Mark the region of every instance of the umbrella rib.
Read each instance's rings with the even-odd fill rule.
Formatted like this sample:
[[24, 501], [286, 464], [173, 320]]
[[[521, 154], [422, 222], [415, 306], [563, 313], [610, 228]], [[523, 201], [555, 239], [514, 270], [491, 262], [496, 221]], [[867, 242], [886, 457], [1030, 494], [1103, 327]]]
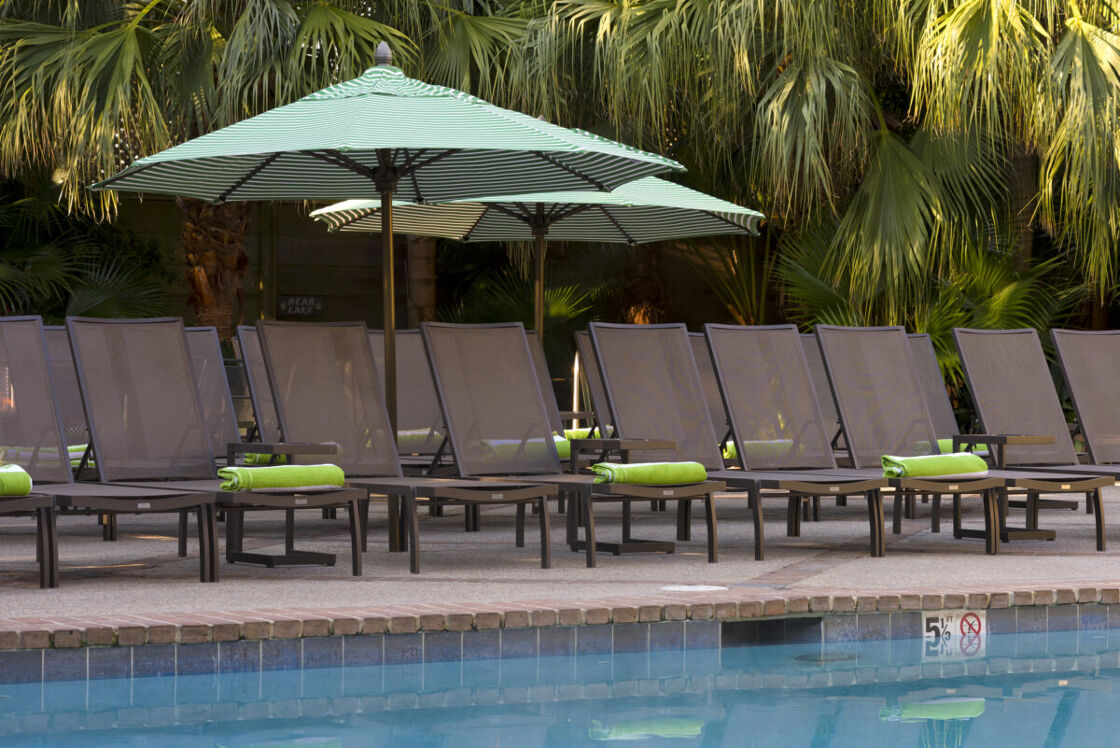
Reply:
[[463, 149], [455, 148], [444, 150], [422, 162], [403, 165], [400, 169], [400, 174], [411, 174], [430, 165], [435, 162], [446, 157], [460, 152]]
[[561, 162], [541, 151], [534, 151], [533, 153], [550, 164], [562, 169], [601, 190], [605, 191], [608, 189], [605, 184]]
[[590, 204], [585, 204], [581, 205], [570, 205], [568, 209], [554, 214], [550, 218], [550, 222], [557, 222], [568, 218], [581, 212], [591, 209], [593, 206]]
[[468, 241], [471, 235], [481, 222], [482, 220], [491, 209], [492, 205], [490, 204], [485, 204], [484, 209], [472, 225], [464, 234], [462, 238], [463, 241]]
[[530, 217], [527, 210], [524, 205], [518, 203], [526, 213], [524, 214], [520, 214], [515, 211], [509, 209], [498, 203], [492, 203], [487, 205], [517, 220], [528, 223]]
[[634, 245], [638, 243], [633, 238], [621, 225], [617, 219], [606, 210], [604, 206], [598, 204], [596, 207], [603, 213], [626, 239], [629, 244]]
[[314, 151], [309, 152], [311, 156], [318, 159], [337, 166], [341, 166], [361, 175], [373, 180], [375, 176], [372, 169], [357, 162], [332, 149], [329, 149], [322, 152]]
[[215, 202], [220, 204], [226, 202], [231, 195], [237, 190], [242, 187], [255, 177], [272, 163], [279, 158], [281, 152], [274, 152], [255, 166], [255, 167], [218, 196]]
[[104, 180], [100, 183], [102, 186], [106, 186], [122, 179], [126, 177], [135, 175], [152, 168], [156, 164], [145, 164], [130, 172], [124, 170], [119, 173]]

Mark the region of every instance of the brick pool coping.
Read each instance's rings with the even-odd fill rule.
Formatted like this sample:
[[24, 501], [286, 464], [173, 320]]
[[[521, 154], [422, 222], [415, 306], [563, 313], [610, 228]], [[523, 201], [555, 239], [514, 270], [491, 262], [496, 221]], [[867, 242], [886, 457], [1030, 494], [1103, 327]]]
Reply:
[[955, 609], [984, 610], [1028, 606], [1052, 606], [1079, 603], [1120, 604], [1120, 582], [1079, 583], [1004, 585], [996, 587], [918, 588], [905, 592], [876, 590], [797, 587], [778, 590], [739, 588], [715, 592], [676, 593], [650, 596], [573, 601], [527, 601], [475, 604], [434, 603], [351, 607], [262, 609], [187, 613], [134, 614], [129, 615], [0, 619], [0, 650], [157, 645], [319, 637], [478, 631], [674, 621], [734, 621], [811, 615]]

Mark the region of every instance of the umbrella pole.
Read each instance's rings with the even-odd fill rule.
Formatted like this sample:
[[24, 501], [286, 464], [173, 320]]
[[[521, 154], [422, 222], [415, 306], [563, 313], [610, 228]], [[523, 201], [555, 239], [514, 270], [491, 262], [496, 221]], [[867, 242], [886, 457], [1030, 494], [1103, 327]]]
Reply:
[[543, 325], [544, 263], [546, 243], [546, 233], [537, 231], [535, 238], [535, 259], [536, 267], [534, 287], [534, 328], [543, 339]]
[[392, 210], [392, 190], [381, 190], [381, 241], [383, 284], [383, 319], [385, 400], [391, 428], [395, 436], [397, 428], [397, 380], [395, 326], [395, 288]]

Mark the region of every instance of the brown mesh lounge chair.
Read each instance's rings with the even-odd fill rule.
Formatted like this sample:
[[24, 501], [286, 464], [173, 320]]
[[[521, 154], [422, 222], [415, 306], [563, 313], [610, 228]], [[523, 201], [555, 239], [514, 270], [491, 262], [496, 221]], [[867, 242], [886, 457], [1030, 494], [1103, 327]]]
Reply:
[[[214, 497], [208, 492], [121, 487], [96, 483], [75, 483], [62, 434], [61, 421], [52, 388], [55, 373], [49, 368], [41, 322], [38, 317], [0, 317], [0, 370], [6, 371], [12, 406], [0, 419], [0, 443], [10, 446], [4, 450], [4, 461], [18, 464], [31, 474], [37, 493], [49, 495], [60, 510], [85, 514], [178, 513], [185, 510], [194, 511], [199, 521], [200, 555], [200, 581], [216, 581], [215, 557], [213, 552], [214, 522]], [[47, 537], [40, 539], [41, 550], [45, 542], [50, 551], [45, 558], [52, 559], [49, 586], [58, 585], [57, 534], [52, 515]], [[185, 546], [181, 546], [181, 555], [186, 555]]]
[[550, 568], [548, 499], [556, 495], [555, 488], [520, 481], [489, 485], [473, 481], [403, 476], [364, 325], [360, 323], [304, 323], [260, 321], [257, 328], [282, 432], [287, 438], [311, 441], [334, 441], [339, 445], [338, 462], [348, 474], [348, 485], [390, 498], [390, 546], [395, 551], [393, 536], [398, 526], [396, 504], [402, 499], [412, 573], [419, 573], [419, 533], [416, 498], [429, 498], [443, 503], [468, 506], [468, 526], [472, 518], [471, 508], [486, 505], [515, 505], [517, 509], [516, 546], [524, 547], [525, 507], [534, 504], [539, 510], [541, 567]]
[[612, 435], [612, 429], [613, 419], [610, 415], [607, 399], [603, 385], [602, 376], [592, 346], [589, 333], [585, 331], [577, 331], [574, 335], [576, 346], [581, 362], [581, 373], [591, 402], [593, 424], [599, 431], [600, 435], [606, 437]]
[[[708, 513], [708, 562], [718, 561], [716, 526], [712, 494], [724, 488], [718, 480], [679, 486], [651, 486], [593, 482], [595, 476], [562, 472], [552, 435], [553, 430], [523, 327], [520, 323], [473, 325], [424, 323], [422, 327], [438, 388], [456, 464], [462, 476], [516, 478], [553, 485], [576, 501], [567, 513], [567, 539], [572, 551], [584, 550], [588, 567], [596, 565], [596, 553], [672, 552], [675, 546], [669, 542], [642, 541], [630, 537], [630, 503], [636, 500], [704, 500]], [[600, 543], [596, 537], [594, 503], [621, 502], [623, 506], [623, 537], [619, 543]], [[608, 449], [625, 454], [666, 443], [646, 440], [593, 439], [572, 441], [572, 465], [581, 449], [598, 452]], [[583, 522], [585, 540], [577, 538], [577, 517]]]
[[[619, 436], [661, 435], [675, 442], [675, 449], [659, 458], [700, 462], [708, 470], [709, 478], [720, 481], [733, 490], [747, 491], [754, 524], [756, 559], [764, 558], [764, 533], [761, 509], [762, 490], [780, 490], [789, 495], [790, 532], [798, 535], [801, 497], [807, 495], [864, 495], [868, 501], [870, 555], [883, 556], [883, 524], [880, 490], [886, 483], [880, 478], [853, 477], [845, 473], [769, 470], [726, 470], [713, 429], [703, 387], [684, 324], [630, 325], [594, 323], [589, 327]], [[717, 336], [713, 359], [715, 375], [733, 377], [718, 384], [722, 391], [739, 390], [738, 377], [752, 372], [731, 372], [746, 361], [754, 368], [760, 363], [743, 355], [732, 331], [750, 329], [708, 325], [709, 333]], [[681, 529], [687, 533], [688, 517], [681, 517]], [[791, 342], [796, 346], [796, 333], [791, 329]]]
[[226, 372], [226, 368], [216, 327], [187, 327], [186, 334], [188, 345], [211, 450], [216, 457], [223, 456], [229, 444], [242, 441]]
[[1090, 464], [1116, 466], [1120, 465], [1120, 388], [1116, 376], [1120, 369], [1120, 331], [1080, 331], [1053, 329], [1051, 334], [1084, 438]]
[[64, 326], [43, 326], [47, 353], [59, 416], [62, 421], [65, 439], [68, 445], [88, 445], [89, 437], [68, 334]]
[[816, 398], [821, 410], [825, 422], [829, 428], [832, 447], [846, 456], [843, 446], [843, 433], [821, 352], [816, 336], [812, 333], [803, 333], [800, 337], [804, 354], [808, 365]]
[[256, 427], [255, 434], [257, 440], [268, 443], [275, 443], [281, 441], [279, 424], [269, 385], [256, 328], [252, 326], [242, 325], [237, 328], [237, 337], [239, 353], [243, 363], [253, 409]]
[[564, 430], [571, 421], [587, 419], [591, 416], [591, 412], [560, 409], [552, 377], [548, 364], [542, 340], [536, 330], [525, 330], [530, 347], [545, 403], [550, 412], [554, 411], [555, 423], [554, 430], [559, 434], [563, 434]]
[[[397, 330], [397, 408], [398, 450], [404, 470], [428, 474], [442, 461], [446, 453], [446, 438], [438, 399], [420, 330]], [[368, 336], [379, 385], [383, 388], [384, 333], [380, 330], [368, 330]]]
[[[216, 496], [218, 506], [226, 515], [226, 561], [268, 565], [335, 564], [335, 555], [294, 549], [294, 510], [341, 506], [350, 510], [352, 574], [361, 575], [359, 501], [366, 498], [362, 490], [315, 487], [239, 492], [222, 491], [202, 412], [181, 318], [118, 320], [71, 318], [67, 319], [96, 461], [102, 480], [121, 485], [207, 492]], [[286, 513], [285, 553], [273, 555], [244, 552], [242, 542], [244, 512], [283, 509]], [[234, 464], [237, 453], [273, 451], [291, 456], [308, 450], [322, 457], [334, 451], [317, 445], [243, 444], [237, 442], [227, 446], [227, 463]]]
[[[994, 444], [991, 448], [995, 453], [997, 462], [1010, 468], [1054, 471], [1073, 476], [1081, 475], [1084, 481], [1093, 481], [1088, 476], [1100, 476], [1101, 485], [1108, 485], [1120, 472], [1119, 466], [1080, 464], [1045, 355], [1036, 331], [1032, 328], [1017, 330], [974, 330], [958, 328], [953, 331], [964, 370], [967, 384], [983, 431], [1044, 436], [1046, 443]], [[1028, 527], [1037, 527], [1039, 508], [1054, 507], [1065, 508], [1076, 507], [1068, 502], [1043, 501], [1028, 492], [1027, 513]], [[1100, 491], [1086, 488], [1087, 509], [1092, 511], [1101, 498]], [[1098, 517], [1098, 549], [1103, 550], [1104, 536], [1103, 518]], [[1065, 351], [1072, 364], [1074, 358], [1072, 346], [1067, 346]], [[1075, 483], [1066, 493], [1077, 493]], [[1094, 350], [1086, 345], [1084, 352]], [[1004, 357], [997, 367], [998, 357]]]
[[[877, 327], [857, 328], [820, 325], [816, 330], [851, 458], [855, 468], [877, 470], [885, 454], [905, 456], [938, 453], [936, 436], [913, 364], [911, 346], [902, 327]], [[1029, 527], [1024, 529], [1006, 527], [1000, 505], [1007, 489], [1054, 492], [1093, 491], [1074, 476], [996, 469], [991, 470], [987, 478], [951, 480], [915, 478], [891, 479], [891, 485], [896, 489], [894, 531], [901, 532], [901, 504], [906, 493], [924, 493], [953, 496], [954, 537], [984, 537], [988, 553], [997, 553], [1000, 540], [1051, 539], [1054, 533]], [[967, 494], [978, 494], [984, 499], [985, 531], [966, 529], [960, 526], [960, 498]], [[961, 437], [963, 443], [978, 438], [991, 445], [1007, 441], [1011, 436], [986, 434]]]
[[730, 440], [730, 423], [721, 394], [714, 367], [712, 356], [704, 333], [696, 332], [689, 332], [689, 338], [694, 358], [702, 384], [705, 398], [713, 425], [717, 442], [721, 447]]
[[930, 335], [924, 333], [908, 334], [916, 375], [936, 434], [939, 439], [949, 439], [960, 433]]

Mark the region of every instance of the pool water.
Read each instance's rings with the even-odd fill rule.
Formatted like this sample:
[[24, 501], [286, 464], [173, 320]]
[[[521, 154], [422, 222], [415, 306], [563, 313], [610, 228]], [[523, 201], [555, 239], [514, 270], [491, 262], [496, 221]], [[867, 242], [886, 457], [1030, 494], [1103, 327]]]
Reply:
[[924, 663], [922, 640], [797, 644], [432, 663], [60, 681], [0, 685], [0, 745], [224, 746], [249, 748], [373, 746], [559, 746], [621, 744], [660, 746], [1046, 746], [1112, 746], [1120, 743], [1120, 630], [1079, 631], [989, 636], [983, 658]]

